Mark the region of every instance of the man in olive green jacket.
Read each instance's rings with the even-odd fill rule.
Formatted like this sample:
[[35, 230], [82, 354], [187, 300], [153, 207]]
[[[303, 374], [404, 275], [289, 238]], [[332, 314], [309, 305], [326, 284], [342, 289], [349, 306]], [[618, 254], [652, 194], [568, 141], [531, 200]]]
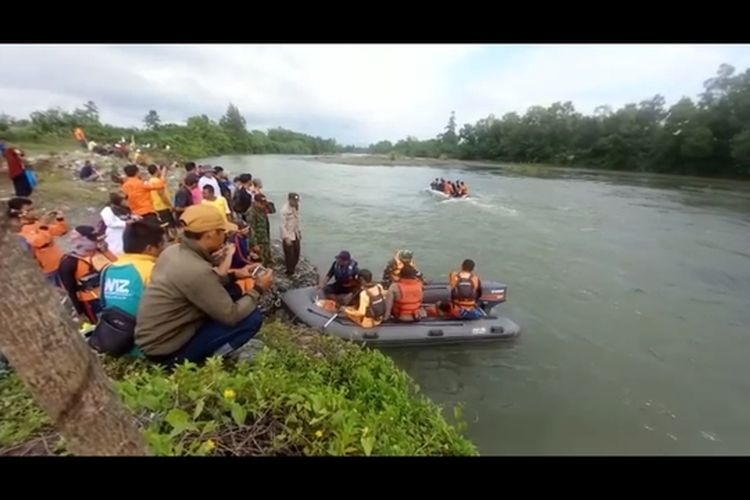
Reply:
[[228, 231], [237, 231], [237, 226], [224, 221], [219, 212], [209, 205], [192, 205], [185, 210], [180, 219], [184, 231], [181, 242], [164, 250], [155, 265], [151, 283], [145, 291], [138, 310], [135, 341], [149, 359], [170, 365], [187, 360], [198, 363], [213, 355], [225, 356], [248, 342], [261, 328], [263, 317], [257, 306], [261, 294], [269, 289], [274, 281], [271, 269], [255, 276], [255, 286], [235, 301], [225, 288], [238, 278], [250, 278], [255, 266], [250, 266], [223, 276], [214, 267], [212, 255], [224, 248]]

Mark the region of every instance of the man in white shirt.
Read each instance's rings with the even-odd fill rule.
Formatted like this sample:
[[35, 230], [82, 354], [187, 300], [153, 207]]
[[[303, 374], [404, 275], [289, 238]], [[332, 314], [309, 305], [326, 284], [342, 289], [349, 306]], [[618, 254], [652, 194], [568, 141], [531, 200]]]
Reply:
[[221, 190], [218, 182], [212, 169], [209, 169], [205, 171], [204, 175], [200, 177], [199, 186], [201, 190], [207, 185], [211, 185], [214, 189], [215, 196], [221, 196]]
[[281, 211], [281, 223], [280, 227], [286, 266], [286, 270], [287, 276], [292, 276], [300, 257], [300, 253], [301, 233], [299, 219], [299, 202], [300, 196], [296, 193], [289, 193], [287, 202], [283, 207]]

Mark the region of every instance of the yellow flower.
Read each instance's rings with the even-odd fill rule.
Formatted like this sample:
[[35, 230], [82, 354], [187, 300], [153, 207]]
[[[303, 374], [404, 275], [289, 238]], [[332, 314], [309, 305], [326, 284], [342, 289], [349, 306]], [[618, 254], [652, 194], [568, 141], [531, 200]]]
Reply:
[[323, 432], [320, 430], [319, 430], [315, 432], [315, 436], [319, 438], [321, 438], [323, 436]]
[[210, 439], [205, 442], [205, 447], [207, 451], [209, 451], [213, 450], [216, 446], [215, 442], [212, 440]]
[[230, 388], [228, 388], [224, 390], [223, 394], [224, 398], [229, 399], [234, 399], [236, 396], [236, 394], [234, 390]]

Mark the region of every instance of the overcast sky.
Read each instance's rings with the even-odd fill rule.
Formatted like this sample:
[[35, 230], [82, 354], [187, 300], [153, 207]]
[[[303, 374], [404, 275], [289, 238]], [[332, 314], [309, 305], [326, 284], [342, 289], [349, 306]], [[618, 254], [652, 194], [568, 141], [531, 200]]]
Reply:
[[119, 125], [140, 125], [149, 108], [157, 110], [162, 120], [183, 123], [188, 116], [204, 113], [218, 120], [230, 101], [238, 105], [251, 129], [281, 126], [310, 134], [336, 138], [340, 143], [364, 145], [382, 139], [397, 140], [411, 134], [426, 140], [442, 130], [452, 109], [456, 111], [459, 125], [511, 111], [523, 112], [531, 105], [570, 100], [578, 110], [588, 113], [601, 103], [616, 106], [662, 94], [670, 105], [684, 95], [695, 97], [702, 89], [702, 82], [712, 76], [724, 61], [743, 71], [750, 66], [750, 45], [241, 45], [0, 45], [3, 70], [0, 74], [0, 112], [23, 118], [34, 110], [56, 106], [71, 109], [90, 99], [96, 102], [104, 122]]

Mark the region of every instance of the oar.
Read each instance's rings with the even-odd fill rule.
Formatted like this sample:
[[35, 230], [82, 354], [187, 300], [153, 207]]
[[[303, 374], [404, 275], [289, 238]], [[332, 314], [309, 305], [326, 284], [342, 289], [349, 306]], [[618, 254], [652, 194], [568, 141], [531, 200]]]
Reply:
[[335, 313], [323, 326], [323, 330], [325, 330], [339, 315], [339, 313]]

